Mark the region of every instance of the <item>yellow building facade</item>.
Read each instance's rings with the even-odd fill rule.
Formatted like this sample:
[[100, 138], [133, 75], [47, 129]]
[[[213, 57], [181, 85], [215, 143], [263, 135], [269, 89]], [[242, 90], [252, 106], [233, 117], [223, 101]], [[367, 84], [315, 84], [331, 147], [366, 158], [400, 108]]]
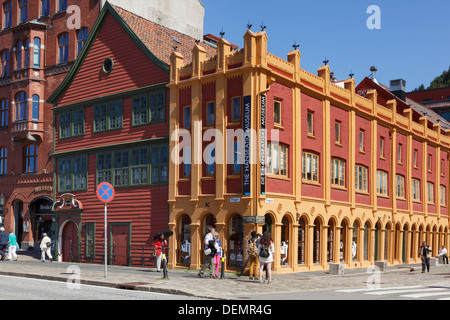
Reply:
[[[247, 259], [246, 249], [251, 230], [259, 232], [269, 231], [275, 244], [273, 270], [278, 273], [320, 270], [327, 270], [330, 263], [342, 263], [347, 268], [367, 267], [380, 260], [393, 264], [419, 263], [418, 249], [424, 239], [432, 246], [434, 257], [441, 245], [448, 246], [449, 237], [448, 198], [448, 178], [450, 143], [449, 132], [411, 108], [399, 107], [399, 100], [393, 98], [383, 103], [376, 89], [367, 90], [364, 97], [355, 92], [354, 78], [345, 80], [341, 86], [331, 82], [329, 65], [320, 67], [316, 75], [300, 68], [301, 55], [298, 50], [289, 51], [286, 61], [266, 51], [268, 38], [264, 31], [255, 33], [248, 30], [244, 36], [244, 49], [232, 50], [231, 44], [224, 39], [217, 41], [217, 56], [207, 58], [205, 50], [199, 45], [194, 46], [192, 63], [185, 65], [181, 54], [174, 52], [171, 58], [170, 83], [170, 150], [175, 158], [191, 159], [191, 165], [171, 161], [169, 167], [169, 227], [174, 233], [169, 242], [169, 267], [200, 268], [203, 262], [203, 240], [208, 226], [216, 227], [224, 250], [226, 270], [240, 270]], [[223, 163], [206, 164], [203, 156], [208, 144], [215, 140], [215, 156], [226, 155], [231, 145], [232, 157]], [[257, 133], [241, 144], [228, 131], [252, 129]], [[179, 129], [191, 137], [190, 141], [180, 138]], [[210, 137], [211, 128], [223, 138]]]

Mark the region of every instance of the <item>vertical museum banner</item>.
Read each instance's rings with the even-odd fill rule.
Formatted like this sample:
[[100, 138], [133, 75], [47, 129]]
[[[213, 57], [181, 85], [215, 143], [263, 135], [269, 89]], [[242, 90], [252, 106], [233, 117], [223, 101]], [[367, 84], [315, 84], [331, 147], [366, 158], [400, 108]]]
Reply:
[[243, 101], [243, 124], [244, 140], [243, 144], [244, 148], [243, 153], [244, 151], [243, 160], [243, 195], [250, 195], [250, 188], [251, 166], [250, 160], [251, 158], [251, 131], [250, 133], [251, 125], [251, 96], [244, 96]]
[[261, 95], [261, 111], [260, 134], [259, 133], [260, 141], [260, 190], [261, 194], [265, 194], [266, 184], [265, 171], [266, 147], [267, 143], [266, 138], [267, 140], [266, 133], [266, 95]]

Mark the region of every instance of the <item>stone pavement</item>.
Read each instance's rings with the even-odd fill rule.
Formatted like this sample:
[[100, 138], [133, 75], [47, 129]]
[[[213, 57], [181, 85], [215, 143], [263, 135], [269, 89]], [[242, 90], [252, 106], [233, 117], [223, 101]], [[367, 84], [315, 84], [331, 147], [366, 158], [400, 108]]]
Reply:
[[269, 294], [279, 300], [288, 298], [290, 293], [303, 291], [328, 290], [352, 288], [366, 288], [373, 279], [377, 280], [381, 286], [424, 285], [450, 285], [450, 265], [441, 265], [431, 268], [431, 273], [421, 274], [421, 265], [407, 265], [415, 269], [412, 271], [404, 265], [388, 267], [387, 271], [379, 274], [367, 273], [367, 269], [348, 269], [340, 276], [331, 275], [326, 271], [307, 272], [287, 274], [272, 274], [272, 284], [262, 284], [249, 280], [247, 276], [238, 277], [235, 273], [226, 273], [224, 279], [197, 278], [198, 271], [181, 269], [168, 269], [169, 279], [163, 279], [163, 274], [152, 268], [145, 268], [108, 266], [108, 273], [105, 279], [103, 265], [49, 262], [43, 262], [26, 252], [18, 251], [19, 261], [0, 261], [0, 275], [6, 275], [71, 282], [78, 278], [82, 284], [87, 284], [137, 290], [193, 296], [195, 297], [228, 300], [258, 299], [259, 294]]

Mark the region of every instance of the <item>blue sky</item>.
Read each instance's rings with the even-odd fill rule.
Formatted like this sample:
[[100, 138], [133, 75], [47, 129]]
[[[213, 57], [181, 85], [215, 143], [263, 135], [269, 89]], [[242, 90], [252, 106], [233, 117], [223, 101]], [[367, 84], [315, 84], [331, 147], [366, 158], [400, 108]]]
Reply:
[[[407, 91], [411, 91], [422, 83], [426, 86], [437, 76], [450, 67], [450, 1], [444, 0], [421, 1], [417, 0], [342, 0], [336, 1], [270, 0], [201, 0], [205, 7], [204, 33], [211, 33], [218, 36], [222, 29], [225, 33], [224, 38], [243, 48], [243, 38], [249, 22], [253, 25], [251, 29], [255, 32], [261, 30], [260, 25], [264, 23], [269, 40], [268, 51], [285, 59], [295, 42], [300, 45], [301, 67], [310, 72], [316, 73], [325, 57], [329, 60], [330, 68], [339, 80], [346, 79], [352, 70], [357, 84], [366, 76], [370, 74], [370, 66], [374, 65], [378, 67], [377, 80], [388, 86], [390, 80], [401, 78], [406, 79]], [[366, 22], [372, 16], [366, 12], [370, 5], [377, 5], [380, 9], [381, 30], [368, 30]]]

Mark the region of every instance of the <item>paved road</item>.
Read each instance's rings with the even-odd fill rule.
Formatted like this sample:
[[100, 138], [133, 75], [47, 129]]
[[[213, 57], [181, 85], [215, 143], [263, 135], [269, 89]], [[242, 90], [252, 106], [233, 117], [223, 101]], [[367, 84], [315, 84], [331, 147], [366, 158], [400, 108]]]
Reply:
[[59, 281], [53, 281], [42, 279], [34, 279], [10, 276], [4, 276], [0, 275], [1, 290], [0, 291], [0, 300], [169, 300], [198, 300], [198, 298], [167, 294], [111, 288], [102, 286], [98, 286], [78, 284], [74, 281], [67, 283]]

